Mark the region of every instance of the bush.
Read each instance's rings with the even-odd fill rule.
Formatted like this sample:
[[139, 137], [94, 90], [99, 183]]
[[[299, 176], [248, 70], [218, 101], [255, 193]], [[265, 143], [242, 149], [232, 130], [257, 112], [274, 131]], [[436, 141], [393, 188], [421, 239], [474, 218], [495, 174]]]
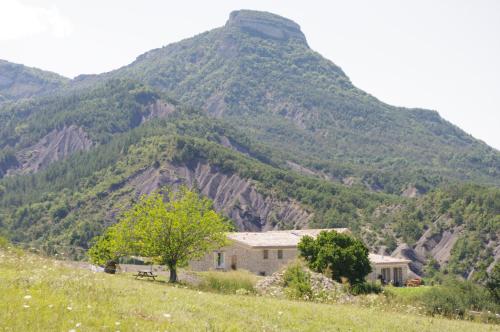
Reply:
[[496, 263], [493, 269], [492, 270], [488, 275], [487, 281], [486, 282], [486, 286], [489, 291], [490, 291], [491, 295], [496, 303], [496, 304], [500, 305], [500, 263]]
[[305, 268], [303, 264], [299, 262], [296, 262], [289, 265], [286, 269], [283, 276], [284, 282], [285, 292], [287, 296], [292, 299], [311, 299], [313, 295], [310, 278], [311, 278], [310, 274]]
[[0, 248], [5, 249], [3, 248], [7, 248], [10, 244], [10, 242], [4, 237], [0, 236]]
[[453, 318], [469, 318], [471, 314], [470, 311], [488, 311], [497, 312], [500, 308], [494, 302], [490, 294], [485, 287], [473, 283], [469, 281], [452, 280], [446, 281], [443, 285], [437, 286], [431, 291], [425, 292], [422, 296], [422, 301], [428, 314], [435, 315], [442, 315]]
[[382, 292], [382, 288], [380, 283], [378, 282], [362, 282], [364, 283], [359, 283], [353, 284], [350, 288], [350, 293], [354, 295], [368, 294], [375, 293], [373, 294], [378, 294]]
[[254, 287], [257, 280], [257, 277], [253, 274], [247, 271], [241, 270], [224, 272], [213, 271], [201, 273], [202, 279], [199, 285], [199, 288], [206, 291], [210, 291], [227, 294], [244, 294], [255, 293]]

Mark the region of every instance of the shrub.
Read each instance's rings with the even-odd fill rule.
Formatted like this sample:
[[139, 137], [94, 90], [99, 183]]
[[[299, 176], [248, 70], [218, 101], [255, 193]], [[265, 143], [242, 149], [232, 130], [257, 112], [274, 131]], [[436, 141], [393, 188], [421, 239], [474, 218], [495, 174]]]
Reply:
[[0, 248], [4, 249], [5, 248], [8, 246], [9, 246], [10, 242], [4, 237], [0, 236]]
[[283, 278], [284, 282], [285, 292], [288, 297], [292, 299], [311, 299], [313, 295], [310, 278], [311, 278], [310, 274], [305, 268], [303, 264], [299, 262], [294, 262], [287, 267], [284, 273]]
[[496, 303], [500, 305], [500, 263], [496, 263], [494, 267], [490, 273], [489, 272], [488, 277], [486, 283], [486, 287], [487, 287]]
[[201, 273], [202, 279], [198, 287], [203, 290], [217, 292], [217, 293], [232, 294], [236, 293], [241, 294], [255, 293], [254, 286], [258, 278], [253, 274], [244, 270], [238, 270], [234, 271], [223, 272], [213, 271]]
[[452, 279], [446, 281], [443, 285], [437, 286], [431, 291], [425, 292], [422, 296], [422, 301], [427, 312], [432, 315], [438, 314], [454, 318], [465, 318], [470, 316], [470, 311], [490, 311], [495, 312], [500, 309], [494, 302], [490, 294], [485, 287], [473, 283], [469, 281], [463, 281]]
[[382, 288], [380, 283], [378, 282], [362, 282], [364, 283], [359, 283], [353, 284], [350, 288], [350, 293], [354, 295], [367, 294], [372, 294], [370, 293], [378, 294], [382, 292]]

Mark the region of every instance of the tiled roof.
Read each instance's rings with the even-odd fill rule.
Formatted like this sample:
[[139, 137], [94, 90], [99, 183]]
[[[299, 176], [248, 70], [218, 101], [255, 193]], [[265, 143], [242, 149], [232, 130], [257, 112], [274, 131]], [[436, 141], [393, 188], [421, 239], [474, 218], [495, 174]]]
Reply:
[[373, 263], [378, 264], [382, 264], [387, 263], [385, 264], [405, 263], [409, 263], [410, 261], [411, 260], [397, 258], [390, 256], [376, 254], [370, 253], [369, 256], [369, 260]]
[[307, 235], [315, 237], [322, 231], [329, 231], [334, 230], [340, 233], [350, 233], [349, 229], [345, 228], [337, 228], [333, 229], [316, 229], [294, 230], [278, 231], [256, 232], [239, 232], [229, 233], [228, 236], [231, 240], [236, 241], [251, 247], [295, 247], [303, 236]]

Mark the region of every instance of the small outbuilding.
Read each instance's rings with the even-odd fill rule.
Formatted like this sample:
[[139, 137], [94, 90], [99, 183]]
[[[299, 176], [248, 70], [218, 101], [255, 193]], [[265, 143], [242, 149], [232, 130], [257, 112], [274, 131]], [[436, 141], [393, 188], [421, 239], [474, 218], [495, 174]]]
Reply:
[[[198, 260], [191, 261], [189, 265], [191, 269], [197, 271], [220, 270], [224, 271], [231, 270], [243, 269], [262, 276], [269, 275], [279, 270], [289, 262], [297, 258], [299, 253], [297, 246], [303, 236], [307, 235], [315, 238], [322, 231], [330, 231], [334, 230], [340, 233], [350, 234], [350, 230], [346, 228], [336, 228], [334, 229], [317, 229], [253, 232], [236, 232], [227, 234], [231, 244], [204, 256]], [[380, 280], [384, 283], [392, 283], [396, 285], [403, 285], [408, 277], [408, 268], [409, 260], [374, 254], [369, 253], [369, 257], [373, 271], [367, 276], [367, 280]]]

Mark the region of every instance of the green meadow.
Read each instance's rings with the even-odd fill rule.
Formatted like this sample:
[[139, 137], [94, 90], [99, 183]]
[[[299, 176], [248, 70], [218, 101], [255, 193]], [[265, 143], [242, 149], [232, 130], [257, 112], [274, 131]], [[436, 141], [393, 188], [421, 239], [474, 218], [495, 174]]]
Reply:
[[110, 275], [88, 271], [63, 262], [41, 257], [16, 250], [0, 250], [0, 331], [420, 331], [500, 331], [500, 326], [411, 314], [406, 314], [382, 309], [378, 306], [370, 307], [353, 304], [324, 304], [285, 300], [249, 295], [216, 294], [180, 285], [173, 286], [161, 280], [155, 282], [135, 280], [131, 274]]

